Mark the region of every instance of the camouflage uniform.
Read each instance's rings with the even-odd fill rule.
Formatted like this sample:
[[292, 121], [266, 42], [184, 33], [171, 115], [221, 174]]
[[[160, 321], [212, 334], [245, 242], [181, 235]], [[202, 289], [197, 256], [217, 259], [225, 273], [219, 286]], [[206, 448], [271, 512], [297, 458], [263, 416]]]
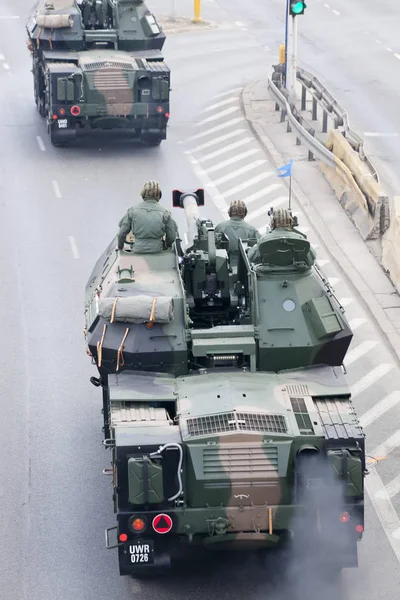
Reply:
[[247, 208], [244, 202], [239, 200], [240, 201], [233, 201], [230, 206], [228, 212], [230, 219], [218, 224], [215, 228], [215, 233], [223, 233], [229, 238], [229, 254], [234, 257], [239, 254], [238, 243], [239, 238], [246, 242], [249, 239], [260, 240], [260, 235], [256, 228], [244, 221], [247, 214]]
[[[271, 219], [271, 231], [263, 236], [256, 245], [249, 249], [248, 253], [247, 253], [249, 261], [256, 263], [261, 263], [261, 257], [259, 251], [259, 245], [272, 237], [279, 237], [282, 235], [282, 230], [294, 232], [307, 237], [299, 231], [293, 229], [293, 218], [289, 210], [285, 209], [278, 209], [273, 212]], [[310, 254], [315, 260], [316, 256], [315, 251], [310, 246]], [[275, 231], [278, 229], [281, 231]]]
[[144, 184], [141, 194], [143, 201], [139, 204], [130, 208], [119, 222], [118, 247], [120, 250], [123, 248], [126, 237], [131, 231], [135, 239], [134, 250], [137, 253], [158, 253], [164, 251], [164, 240], [166, 248], [170, 248], [175, 240], [178, 233], [178, 228], [169, 211], [158, 204], [162, 194], [158, 183], [154, 181], [149, 181]]

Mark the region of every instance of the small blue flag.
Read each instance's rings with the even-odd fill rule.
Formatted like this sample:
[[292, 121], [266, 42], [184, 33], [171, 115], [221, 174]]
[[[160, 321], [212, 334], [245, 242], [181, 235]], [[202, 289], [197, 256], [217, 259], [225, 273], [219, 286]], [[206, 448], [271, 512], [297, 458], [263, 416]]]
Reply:
[[289, 163], [286, 164], [276, 169], [276, 172], [278, 172], [278, 177], [288, 177], [292, 175], [292, 173], [293, 159], [290, 159]]

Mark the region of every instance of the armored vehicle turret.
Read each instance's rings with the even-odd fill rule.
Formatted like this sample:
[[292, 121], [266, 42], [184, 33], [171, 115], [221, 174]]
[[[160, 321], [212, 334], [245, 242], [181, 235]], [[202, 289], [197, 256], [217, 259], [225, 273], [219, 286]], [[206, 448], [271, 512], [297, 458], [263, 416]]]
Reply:
[[[257, 243], [239, 241], [239, 260], [231, 267], [227, 239], [214, 231], [213, 223], [199, 214], [204, 202], [204, 190], [189, 193], [173, 192], [173, 205], [186, 211], [188, 229], [186, 249], [177, 238], [174, 249], [158, 254], [137, 254], [131, 242], [120, 252], [114, 239], [97, 263], [87, 283], [85, 309], [87, 350], [100, 375], [91, 382], [103, 390], [104, 444], [112, 450], [112, 468], [104, 472], [111, 475], [117, 527], [106, 530], [107, 547], [118, 547], [120, 574], [132, 574], [170, 560], [182, 547], [201, 545], [211, 550], [273, 548], [289, 540], [302, 542], [303, 553], [314, 552], [315, 563], [335, 571], [358, 565], [357, 545], [364, 528], [365, 441], [363, 432], [355, 414], [342, 365], [353, 335], [343, 309], [315, 261], [315, 252], [289, 212], [273, 215], [272, 230]], [[117, 533], [114, 544], [111, 540], [112, 529]]]
[[165, 36], [153, 15], [142, 0], [38, 0], [33, 8], [26, 27], [29, 37], [28, 46], [32, 54], [35, 101], [39, 112], [46, 120], [49, 134], [53, 145], [63, 145], [75, 139], [77, 128], [128, 129], [145, 144], [157, 145], [165, 138], [169, 114], [170, 71], [165, 62], [161, 51], [165, 41]]

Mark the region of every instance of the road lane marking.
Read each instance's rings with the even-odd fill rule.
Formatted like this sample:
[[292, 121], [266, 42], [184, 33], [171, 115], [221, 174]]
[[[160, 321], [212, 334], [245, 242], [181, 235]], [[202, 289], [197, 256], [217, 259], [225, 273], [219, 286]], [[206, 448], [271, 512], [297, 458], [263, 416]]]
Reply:
[[[266, 163], [266, 160], [258, 160], [236, 170], [231, 173], [224, 176], [214, 181], [215, 185], [219, 185], [246, 173]], [[248, 198], [246, 198], [246, 204], [248, 204]]]
[[317, 259], [317, 264], [319, 267], [323, 267], [330, 263], [330, 260], [326, 260], [326, 259], [321, 260]]
[[339, 303], [344, 307], [348, 306], [353, 303], [353, 299], [351, 298], [341, 298], [340, 300], [339, 298]]
[[395, 367], [391, 364], [384, 363], [379, 365], [371, 371], [366, 375], [357, 381], [351, 388], [351, 394], [353, 399], [374, 384], [391, 370]]
[[399, 134], [394, 132], [389, 133], [371, 132], [364, 132], [364, 136], [369, 137], [398, 137]]
[[[266, 196], [272, 192], [282, 187], [282, 185], [280, 184], [276, 184], [276, 183], [262, 189], [247, 197], [246, 198], [246, 205], [253, 202], [261, 197]], [[267, 214], [268, 208], [269, 207], [264, 206], [263, 208], [266, 212]]]
[[250, 179], [248, 179], [244, 182], [230, 189], [224, 193], [224, 198], [229, 198], [248, 188], [249, 187], [258, 183], [261, 181], [270, 177], [275, 173], [272, 172], [264, 172]]
[[18, 16], [0, 16], [0, 20], [15, 20], [21, 18]]
[[69, 241], [71, 249], [73, 256], [75, 259], [79, 259], [80, 257], [80, 256], [75, 238], [73, 237], [75, 236], [68, 236]]
[[332, 11], [336, 16], [340, 16], [340, 12], [334, 9], [332, 9]]
[[4, 55], [0, 53], [0, 60], [3, 61], [5, 60], [5, 56]]
[[341, 279], [340, 278], [332, 277], [333, 278], [328, 278], [329, 284], [333, 287], [341, 281]]
[[381, 44], [383, 43], [379, 40], [376, 40], [376, 43]]
[[386, 50], [389, 52], [393, 52], [393, 50], [392, 49], [387, 47]]
[[36, 136], [37, 142], [40, 149], [40, 150], [44, 152], [46, 149], [42, 138], [40, 137], [42, 136]]
[[224, 147], [218, 150], [200, 157], [201, 162], [211, 160], [217, 157], [230, 151], [240, 147], [253, 141], [254, 138], [250, 137], [247, 137]]
[[187, 247], [189, 242], [188, 241], [188, 237], [186, 232], [184, 232], [184, 238], [185, 246]]
[[244, 88], [240, 87], [238, 87], [222, 93], [220, 93], [214, 96], [216, 98], [224, 97], [237, 92], [241, 91]]
[[400, 530], [400, 520], [394, 507], [387, 493], [381, 499], [378, 495], [384, 488], [383, 483], [376, 470], [376, 466], [369, 466], [369, 473], [365, 479], [365, 488], [367, 491], [383, 529], [386, 535], [398, 561], [400, 562], [400, 541], [398, 538], [398, 533]]
[[204, 188], [207, 188], [212, 198], [214, 203], [220, 211], [221, 215], [225, 215], [228, 208], [224, 198], [216, 187], [211, 180], [208, 174], [200, 165], [200, 164], [193, 155], [189, 154], [188, 158], [192, 165], [193, 170], [195, 174], [198, 178], [202, 184]]
[[364, 428], [371, 424], [395, 406], [400, 402], [400, 391], [395, 391], [388, 395], [369, 410], [361, 416], [359, 420], [362, 427]]
[[[397, 495], [400, 491], [400, 474], [388, 483], [385, 488], [385, 493], [390, 497], [388, 498], [392, 498]], [[383, 492], [378, 492], [378, 497], [382, 497], [383, 496]]]
[[62, 197], [59, 186], [56, 180], [53, 180], [52, 182], [52, 186], [55, 194], [57, 198], [61, 199]]
[[242, 160], [242, 159], [253, 155], [261, 151], [261, 149], [257, 148], [256, 149], [252, 149], [235, 156], [231, 158], [216, 164], [215, 166], [206, 170], [209, 174], [213, 173], [224, 168]]
[[5, 62], [2, 62], [2, 64], [5, 70], [9, 70], [10, 69], [9, 65]]
[[369, 352], [380, 343], [376, 341], [364, 341], [348, 353], [345, 358], [344, 361], [346, 367], [350, 365], [363, 356]]
[[242, 133], [245, 133], [245, 129], [235, 129], [235, 130], [225, 135], [219, 136], [208, 142], [202, 144], [191, 149], [191, 152], [197, 152], [213, 146], [221, 142], [223, 142], [236, 136]]
[[[239, 106], [233, 106], [235, 107], [230, 107], [200, 121], [196, 123], [195, 124], [196, 127], [218, 120], [231, 114], [240, 110], [241, 110]], [[225, 127], [229, 125], [229, 123], [225, 123]]]
[[235, 102], [239, 99], [236, 97], [232, 97], [230, 98], [229, 98], [222, 100], [219, 102], [208, 107], [202, 111], [201, 112], [203, 113], [208, 112], [217, 108], [219, 108], [224, 106], [227, 104], [234, 102]]
[[356, 318], [349, 321], [350, 328], [354, 331], [360, 327], [362, 325], [367, 322], [367, 319], [360, 318]]
[[[227, 122], [222, 124], [214, 127], [198, 134], [193, 135], [188, 138], [188, 140], [193, 140], [208, 136], [212, 134], [227, 128]], [[244, 123], [246, 119], [242, 116], [230, 120], [229, 122], [229, 126], [231, 126], [240, 122], [240, 123]]]
[[398, 59], [400, 60], [400, 55], [396, 53], [394, 53], [394, 56]]

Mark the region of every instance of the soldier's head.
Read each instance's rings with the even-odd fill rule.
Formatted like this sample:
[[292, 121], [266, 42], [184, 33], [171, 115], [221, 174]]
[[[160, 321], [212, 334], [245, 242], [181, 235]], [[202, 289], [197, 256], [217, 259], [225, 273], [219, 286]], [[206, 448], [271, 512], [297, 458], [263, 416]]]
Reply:
[[240, 200], [234, 200], [236, 201], [232, 201], [228, 210], [228, 214], [230, 218], [239, 218], [243, 219], [246, 217], [247, 213], [247, 208], [244, 202]]
[[287, 209], [278, 209], [273, 211], [271, 219], [271, 230], [278, 228], [293, 229], [293, 218], [290, 211]]
[[162, 194], [159, 183], [155, 181], [146, 181], [141, 192], [142, 200], [153, 200], [160, 201]]

